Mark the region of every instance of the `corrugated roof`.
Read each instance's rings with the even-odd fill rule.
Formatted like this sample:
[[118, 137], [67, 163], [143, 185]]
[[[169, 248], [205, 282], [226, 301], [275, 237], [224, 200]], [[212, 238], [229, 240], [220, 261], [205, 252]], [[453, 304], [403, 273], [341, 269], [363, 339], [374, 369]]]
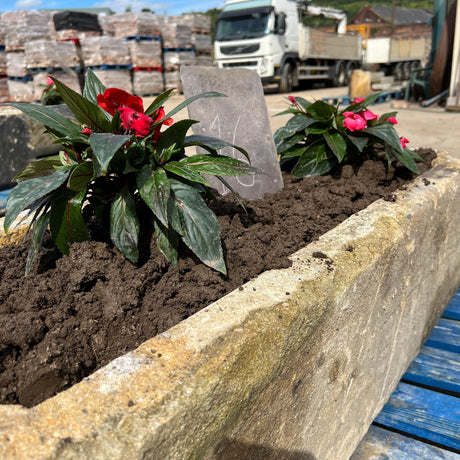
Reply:
[[[404, 8], [396, 7], [395, 12], [394, 25], [417, 24], [425, 24], [429, 22], [433, 16], [433, 13], [423, 9], [408, 8]], [[386, 22], [391, 23], [392, 17], [392, 6], [374, 6], [370, 8], [372, 11]]]

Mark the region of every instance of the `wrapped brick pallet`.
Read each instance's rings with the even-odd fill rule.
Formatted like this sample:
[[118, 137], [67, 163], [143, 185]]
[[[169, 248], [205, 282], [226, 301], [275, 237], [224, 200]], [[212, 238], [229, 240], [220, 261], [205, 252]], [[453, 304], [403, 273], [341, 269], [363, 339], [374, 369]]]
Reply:
[[4, 22], [11, 25], [21, 26], [28, 27], [33, 26], [37, 26], [44, 27], [49, 29], [54, 30], [54, 26], [52, 20], [52, 14], [48, 12], [43, 11], [31, 10], [25, 10], [21, 11], [11, 11], [5, 12], [0, 15], [0, 21]]
[[78, 93], [81, 93], [80, 83], [79, 79], [79, 75], [77, 71], [71, 68], [63, 70], [57, 70], [49, 72], [43, 72], [37, 73], [33, 75], [34, 89], [34, 100], [40, 100], [41, 96], [43, 92], [48, 86], [47, 80], [49, 76], [54, 77], [59, 80], [67, 86], [72, 89]]
[[133, 92], [135, 95], [142, 96], [153, 95], [162, 93], [164, 90], [164, 82], [163, 73], [160, 71], [149, 71], [137, 70], [132, 73], [133, 81]]
[[8, 81], [7, 77], [1, 75], [0, 80], [0, 103], [9, 101], [10, 100], [8, 88]]
[[0, 76], [5, 76], [7, 73], [7, 54], [4, 50], [0, 50]]
[[16, 102], [34, 102], [34, 83], [31, 77], [17, 78], [9, 77], [7, 82], [9, 95], [10, 100]]
[[72, 41], [64, 42], [58, 42], [50, 40], [41, 40], [28, 41], [25, 45], [26, 64], [28, 69], [39, 68], [45, 68], [49, 67], [56, 68], [69, 67], [73, 68], [79, 66], [79, 58], [78, 58], [76, 45]]
[[189, 50], [175, 51], [164, 51], [164, 65], [165, 71], [178, 71], [182, 66], [186, 66], [195, 65], [196, 63], [195, 52], [194, 54], [193, 48]]
[[189, 48], [193, 48], [192, 37], [192, 30], [190, 26], [176, 23], [167, 23], [162, 26], [162, 33], [163, 45], [164, 49]]
[[130, 65], [131, 61], [128, 43], [125, 39], [117, 38], [106, 36], [102, 36], [98, 37], [88, 37], [80, 40], [83, 61], [85, 66], [120, 65]]
[[154, 68], [158, 70], [163, 67], [162, 62], [162, 48], [160, 40], [144, 40], [132, 40], [128, 41], [132, 65], [136, 68]]
[[205, 33], [210, 34], [211, 28], [211, 18], [209, 15], [197, 13], [192, 13], [188, 14], [184, 14], [176, 17], [175, 16], [174, 21], [178, 23], [187, 25], [191, 27], [193, 33]]
[[7, 75], [13, 77], [24, 77], [28, 75], [25, 52], [23, 51], [18, 51], [14, 52], [10, 52], [6, 53], [6, 61]]
[[122, 89], [130, 93], [133, 93], [133, 88], [131, 76], [131, 71], [126, 69], [107, 69], [109, 70], [101, 69], [93, 70], [95, 74], [107, 88], [113, 87]]
[[102, 30], [97, 15], [82, 12], [68, 11], [54, 14], [53, 19], [54, 25], [56, 32], [56, 39], [61, 41], [63, 40], [80, 39], [92, 36], [98, 36], [102, 35]]
[[158, 37], [161, 33], [161, 25], [156, 15], [150, 13], [142, 12], [140, 13], [125, 13], [112, 15], [105, 18], [101, 21], [101, 25], [106, 35], [112, 35], [117, 38], [136, 37]]
[[54, 39], [54, 27], [53, 30], [45, 26], [16, 26], [8, 28], [5, 39], [5, 48], [7, 52], [16, 51], [24, 51], [25, 47], [25, 44], [31, 41], [41, 39], [46, 39], [50, 40]]

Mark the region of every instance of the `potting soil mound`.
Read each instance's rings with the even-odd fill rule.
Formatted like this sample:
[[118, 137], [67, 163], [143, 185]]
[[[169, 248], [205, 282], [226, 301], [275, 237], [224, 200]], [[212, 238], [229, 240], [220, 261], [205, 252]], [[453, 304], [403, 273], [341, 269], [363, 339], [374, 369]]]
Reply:
[[[148, 256], [141, 266], [135, 266], [125, 259], [113, 245], [102, 242], [85, 242], [72, 245], [69, 256], [63, 256], [48, 242], [51, 249], [40, 256], [30, 275], [23, 277], [29, 242], [0, 248], [0, 403], [21, 403], [30, 407], [73, 385], [110, 361], [176, 324], [266, 270], [291, 266], [288, 256], [380, 197], [391, 200], [394, 191], [412, 179], [412, 175], [404, 168], [392, 168], [386, 173], [383, 162], [367, 161], [359, 167], [346, 166], [332, 175], [297, 180], [284, 173], [285, 189], [262, 200], [245, 202], [246, 212], [230, 194], [210, 204], [218, 216], [228, 273], [226, 277], [200, 263], [187, 249], [183, 247], [178, 267], [171, 267], [155, 247], [154, 241], [143, 249]], [[418, 151], [426, 160], [418, 166], [421, 172], [427, 170], [435, 154], [431, 149]]]

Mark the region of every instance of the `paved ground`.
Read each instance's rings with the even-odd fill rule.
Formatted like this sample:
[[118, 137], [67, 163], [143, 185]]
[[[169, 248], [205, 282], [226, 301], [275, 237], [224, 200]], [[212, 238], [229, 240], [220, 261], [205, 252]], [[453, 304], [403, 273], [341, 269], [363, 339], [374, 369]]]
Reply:
[[[411, 148], [420, 147], [431, 147], [448, 153], [453, 157], [460, 159], [460, 112], [447, 112], [442, 108], [435, 106], [423, 108], [418, 104], [412, 102], [408, 108], [394, 107], [395, 103], [390, 102], [372, 106], [374, 112], [381, 114], [392, 111], [398, 111], [397, 118], [399, 122], [397, 129], [399, 134], [409, 139]], [[270, 120], [270, 124], [273, 132], [279, 127], [284, 125], [289, 117], [274, 117], [274, 115], [286, 109], [289, 104], [285, 95], [274, 93], [266, 92], [266, 99]], [[298, 95], [310, 100], [321, 99], [325, 97], [343, 96], [347, 94], [347, 87], [341, 88], [322, 88], [292, 92], [294, 96]], [[169, 100], [166, 108], [173, 108], [183, 100], [182, 96], [176, 95]], [[176, 120], [188, 117], [186, 109], [175, 116]], [[148, 98], [147, 103], [152, 99]]]

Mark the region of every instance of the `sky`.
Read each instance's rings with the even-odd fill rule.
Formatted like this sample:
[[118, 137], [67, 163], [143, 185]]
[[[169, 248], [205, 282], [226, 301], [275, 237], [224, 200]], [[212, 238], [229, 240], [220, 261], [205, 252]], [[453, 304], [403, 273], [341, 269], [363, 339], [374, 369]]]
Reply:
[[139, 11], [143, 8], [147, 8], [158, 14], [179, 15], [183, 13], [196, 12], [204, 12], [210, 9], [222, 7], [223, 0], [197, 0], [193, 1], [187, 0], [92, 0], [80, 0], [77, 2], [70, 0], [1, 0], [0, 5], [0, 11], [29, 10], [34, 9], [73, 8], [107, 7], [117, 13], [124, 12], [128, 6], [134, 11]]

